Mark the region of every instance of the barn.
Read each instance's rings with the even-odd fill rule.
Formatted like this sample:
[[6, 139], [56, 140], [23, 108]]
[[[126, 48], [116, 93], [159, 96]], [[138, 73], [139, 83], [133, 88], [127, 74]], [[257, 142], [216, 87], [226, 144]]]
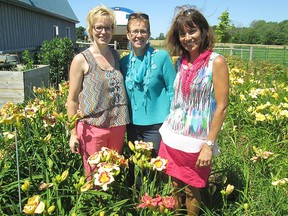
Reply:
[[0, 53], [17, 53], [26, 50], [35, 50], [40, 47], [44, 40], [51, 40], [56, 37], [66, 37], [71, 38], [74, 43], [76, 39], [76, 23], [80, 23], [79, 22], [75, 14], [67, 0], [0, 0], [0, 21], [1, 25], [0, 30]]

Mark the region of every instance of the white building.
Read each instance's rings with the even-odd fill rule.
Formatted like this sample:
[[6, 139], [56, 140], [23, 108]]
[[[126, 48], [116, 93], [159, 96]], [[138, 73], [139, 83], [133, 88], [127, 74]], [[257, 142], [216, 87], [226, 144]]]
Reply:
[[114, 43], [114, 41], [117, 41], [117, 49], [123, 50], [129, 49], [129, 43], [126, 34], [126, 29], [129, 15], [132, 13], [134, 13], [134, 11], [127, 8], [121, 7], [110, 7], [115, 11], [116, 17], [116, 29], [113, 37], [111, 41], [111, 43]]

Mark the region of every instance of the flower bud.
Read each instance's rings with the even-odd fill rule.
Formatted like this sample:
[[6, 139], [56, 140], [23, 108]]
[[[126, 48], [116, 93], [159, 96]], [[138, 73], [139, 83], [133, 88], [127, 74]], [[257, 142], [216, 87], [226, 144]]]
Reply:
[[245, 211], [249, 210], [249, 206], [248, 203], [244, 203], [243, 207], [245, 210]]
[[25, 181], [23, 185], [21, 187], [22, 191], [26, 192], [29, 191], [30, 187], [30, 182], [29, 181]]
[[69, 172], [70, 171], [66, 170], [62, 173], [61, 178], [61, 182], [65, 180], [67, 177], [69, 173]]
[[234, 186], [229, 184], [228, 184], [226, 188], [226, 194], [227, 196], [231, 194], [233, 192], [234, 188]]
[[105, 211], [101, 211], [99, 215], [100, 216], [105, 216]]
[[56, 207], [53, 205], [49, 207], [47, 211], [49, 215], [50, 214], [54, 212]]
[[128, 144], [129, 148], [134, 152], [135, 151], [135, 147], [131, 141], [129, 141]]
[[138, 160], [137, 162], [137, 166], [140, 168], [143, 168], [143, 161], [142, 160]]

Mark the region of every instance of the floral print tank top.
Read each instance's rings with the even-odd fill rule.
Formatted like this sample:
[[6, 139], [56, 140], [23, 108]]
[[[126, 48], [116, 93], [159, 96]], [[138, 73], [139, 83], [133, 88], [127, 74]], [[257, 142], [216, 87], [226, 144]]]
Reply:
[[[171, 106], [170, 114], [165, 121], [170, 129], [176, 133], [184, 135], [193, 137], [199, 139], [205, 139], [209, 131], [213, 116], [216, 108], [216, 104], [213, 85], [212, 78], [212, 69], [213, 63], [216, 57], [220, 55], [214, 52], [211, 55], [207, 66], [200, 69], [197, 75], [192, 82], [190, 88], [190, 96], [188, 99], [184, 99], [181, 89], [181, 75], [178, 71], [174, 84], [174, 97]], [[180, 65], [180, 59], [178, 59], [178, 69]]]

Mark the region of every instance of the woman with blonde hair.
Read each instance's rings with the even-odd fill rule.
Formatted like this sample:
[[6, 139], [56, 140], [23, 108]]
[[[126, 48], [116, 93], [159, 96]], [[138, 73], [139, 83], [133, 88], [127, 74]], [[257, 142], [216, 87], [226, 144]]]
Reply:
[[72, 152], [79, 152], [82, 156], [87, 179], [90, 181], [92, 169], [87, 162], [88, 157], [95, 152], [101, 150], [101, 147], [106, 147], [122, 153], [126, 126], [129, 122], [126, 93], [122, 74], [120, 73], [119, 56], [118, 52], [108, 46], [111, 40], [116, 26], [115, 14], [113, 10], [101, 5], [91, 10], [87, 16], [87, 29], [88, 35], [93, 44], [90, 47], [75, 56], [71, 64], [67, 108], [69, 119], [80, 112], [83, 117], [77, 123], [76, 127], [72, 130], [69, 145]]

